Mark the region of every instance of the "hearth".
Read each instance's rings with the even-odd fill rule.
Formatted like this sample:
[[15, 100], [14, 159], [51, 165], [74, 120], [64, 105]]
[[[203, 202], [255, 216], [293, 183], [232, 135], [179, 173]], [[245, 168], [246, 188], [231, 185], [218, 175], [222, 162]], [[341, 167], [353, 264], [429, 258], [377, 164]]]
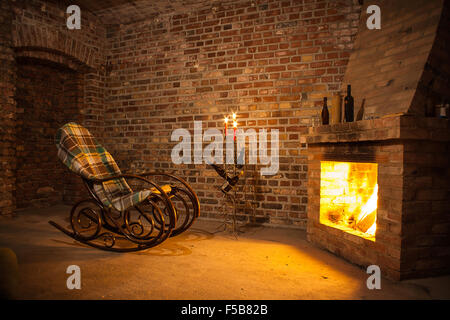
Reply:
[[352, 262], [363, 266], [378, 265], [384, 275], [394, 279], [428, 276], [448, 272], [450, 265], [448, 247], [449, 243], [448, 228], [450, 222], [448, 195], [450, 177], [449, 162], [449, 149], [450, 133], [448, 121], [444, 119], [404, 116], [399, 116], [322, 126], [310, 128], [304, 140], [308, 145], [308, 222], [307, 226], [308, 240]]

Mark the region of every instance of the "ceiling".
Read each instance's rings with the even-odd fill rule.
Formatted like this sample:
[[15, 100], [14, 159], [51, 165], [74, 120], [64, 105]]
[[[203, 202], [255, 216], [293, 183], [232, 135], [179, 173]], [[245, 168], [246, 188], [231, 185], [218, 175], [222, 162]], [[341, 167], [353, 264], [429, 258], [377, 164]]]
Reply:
[[85, 9], [99, 17], [104, 24], [125, 24], [148, 19], [152, 19], [159, 15], [166, 14], [173, 14], [186, 13], [202, 6], [213, 2], [214, 1], [202, 0], [119, 0], [71, 0], [70, 3], [79, 5], [82, 10]]

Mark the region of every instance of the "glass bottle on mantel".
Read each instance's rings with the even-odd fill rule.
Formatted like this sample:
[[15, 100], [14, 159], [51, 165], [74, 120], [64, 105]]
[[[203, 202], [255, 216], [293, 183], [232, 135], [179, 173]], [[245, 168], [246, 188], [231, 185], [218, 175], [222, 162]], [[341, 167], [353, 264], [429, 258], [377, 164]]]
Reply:
[[345, 117], [345, 121], [348, 122], [353, 122], [354, 120], [354, 100], [351, 94], [351, 85], [348, 85], [347, 88], [347, 95], [344, 99]]
[[323, 108], [321, 114], [322, 125], [328, 125], [329, 123], [329, 113], [327, 105], [327, 97], [324, 97], [323, 104]]
[[341, 94], [338, 92], [333, 95], [331, 104], [330, 115], [330, 122], [331, 124], [335, 124], [340, 123], [342, 118], [341, 114], [342, 110], [341, 109], [342, 99]]

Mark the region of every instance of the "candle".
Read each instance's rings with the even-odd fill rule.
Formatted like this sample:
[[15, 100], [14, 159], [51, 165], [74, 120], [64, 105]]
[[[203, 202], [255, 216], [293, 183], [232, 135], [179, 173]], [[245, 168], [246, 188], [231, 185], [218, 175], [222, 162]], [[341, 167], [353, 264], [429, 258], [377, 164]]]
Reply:
[[226, 117], [224, 118], [225, 126], [225, 138], [227, 135], [227, 129], [228, 117]]
[[233, 139], [236, 140], [236, 132], [237, 124], [236, 117], [236, 113], [233, 112], [232, 114], [233, 124], [233, 130], [234, 136], [233, 134]]

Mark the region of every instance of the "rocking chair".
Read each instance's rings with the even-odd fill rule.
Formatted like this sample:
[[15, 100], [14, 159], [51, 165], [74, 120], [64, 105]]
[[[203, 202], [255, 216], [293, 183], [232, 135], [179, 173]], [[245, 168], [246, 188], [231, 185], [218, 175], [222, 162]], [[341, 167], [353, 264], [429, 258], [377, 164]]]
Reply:
[[[99, 249], [118, 252], [127, 252], [143, 250], [156, 246], [168, 238], [175, 236], [187, 230], [200, 214], [200, 207], [198, 197], [186, 181], [172, 174], [153, 172], [136, 175], [130, 174], [122, 174], [115, 161], [105, 148], [98, 143], [87, 129], [71, 121], [58, 129], [55, 139], [60, 160], [73, 172], [80, 176], [91, 197], [78, 202], [72, 207], [69, 218], [71, 230], [65, 228], [52, 221], [48, 222], [67, 235], [82, 243]], [[137, 191], [133, 191], [129, 184], [131, 179], [147, 186]], [[169, 183], [161, 186], [149, 177]]]

